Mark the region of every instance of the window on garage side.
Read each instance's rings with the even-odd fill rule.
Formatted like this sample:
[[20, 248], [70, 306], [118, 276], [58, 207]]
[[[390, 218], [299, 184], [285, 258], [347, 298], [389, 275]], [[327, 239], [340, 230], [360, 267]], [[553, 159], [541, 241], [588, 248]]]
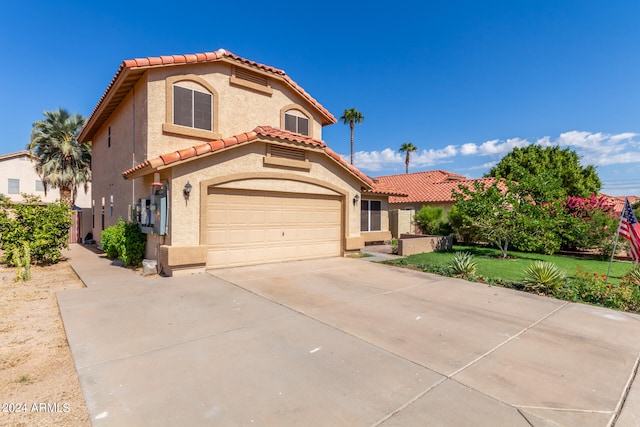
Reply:
[[173, 85], [173, 123], [176, 125], [211, 131], [213, 130], [212, 123], [213, 106], [212, 99], [212, 94], [181, 86]]
[[286, 130], [304, 135], [309, 136], [309, 118], [307, 117], [301, 112], [297, 110], [290, 110], [284, 113], [284, 126], [285, 130]]
[[361, 200], [361, 231], [365, 232], [368, 231], [381, 231], [381, 201], [377, 200]]

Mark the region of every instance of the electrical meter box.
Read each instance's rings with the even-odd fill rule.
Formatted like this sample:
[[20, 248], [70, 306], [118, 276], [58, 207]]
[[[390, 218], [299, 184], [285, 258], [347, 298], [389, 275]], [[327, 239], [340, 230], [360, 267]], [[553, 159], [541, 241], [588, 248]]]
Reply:
[[160, 235], [166, 235], [167, 229], [167, 196], [166, 187], [162, 187], [157, 189], [155, 194], [151, 196], [151, 200], [152, 206], [151, 213], [153, 217], [153, 233]]

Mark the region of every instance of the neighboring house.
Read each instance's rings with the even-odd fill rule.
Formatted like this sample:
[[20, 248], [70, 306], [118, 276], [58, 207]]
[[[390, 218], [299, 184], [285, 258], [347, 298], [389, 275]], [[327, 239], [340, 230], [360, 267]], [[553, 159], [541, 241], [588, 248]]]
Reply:
[[[35, 167], [36, 157], [26, 149], [17, 152], [0, 155], [0, 193], [6, 196], [13, 202], [20, 203], [23, 199], [22, 194], [39, 196], [44, 203], [51, 203], [60, 199], [60, 191], [56, 188], [48, 188], [45, 196], [44, 186], [41, 178], [37, 173]], [[86, 194], [83, 188], [79, 189], [75, 205], [77, 209], [74, 218], [76, 226], [70, 230], [70, 242], [79, 242], [91, 229], [90, 217], [91, 199], [91, 190], [90, 185]], [[83, 214], [88, 220], [82, 220]]]
[[99, 242], [102, 230], [116, 222], [119, 217], [139, 222], [147, 236], [147, 258], [157, 259], [160, 273], [172, 275], [212, 268], [339, 255], [362, 248], [368, 241], [387, 240], [390, 236], [386, 214], [389, 194], [401, 195], [378, 185], [330, 149], [322, 140], [322, 127], [336, 122], [336, 118], [281, 70], [242, 58], [224, 50], [208, 53], [144, 58], [124, 61], [79, 135], [80, 142], [92, 141], [92, 173], [94, 220], [94, 236]]
[[640, 197], [636, 196], [611, 196], [604, 194], [599, 195], [605, 197], [608, 201], [614, 205], [613, 208], [614, 212], [618, 215], [621, 215], [626, 199], [628, 198], [630, 204], [632, 205], [640, 199]]
[[389, 199], [389, 206], [391, 223], [390, 227], [393, 237], [397, 237], [403, 233], [420, 233], [413, 221], [413, 215], [426, 205], [434, 207], [440, 207], [447, 211], [456, 203], [451, 193], [461, 185], [472, 189], [475, 182], [481, 182], [488, 187], [494, 183], [494, 178], [468, 179], [465, 176], [442, 170], [419, 172], [375, 177], [376, 184], [407, 194], [407, 197], [398, 197], [391, 195]]
[[[22, 194], [26, 194], [39, 196], [44, 203], [51, 203], [60, 199], [60, 194], [58, 189], [48, 187], [46, 196], [41, 177], [37, 173], [35, 168], [36, 162], [35, 156], [27, 150], [24, 150], [16, 152], [0, 155], [0, 194], [4, 195], [14, 202], [22, 202]], [[86, 194], [83, 189], [79, 189], [75, 205], [82, 208], [91, 208], [91, 193], [90, 186]]]

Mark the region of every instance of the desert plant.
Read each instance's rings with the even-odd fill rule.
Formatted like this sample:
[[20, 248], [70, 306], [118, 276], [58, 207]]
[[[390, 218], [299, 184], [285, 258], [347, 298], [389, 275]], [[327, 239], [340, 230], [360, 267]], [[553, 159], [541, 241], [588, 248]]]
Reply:
[[550, 262], [542, 261], [536, 261], [524, 269], [523, 285], [525, 290], [546, 294], [551, 294], [561, 286], [565, 280], [566, 276], [565, 273], [554, 264]]
[[448, 266], [450, 275], [456, 277], [465, 278], [465, 279], [474, 277], [476, 273], [477, 269], [477, 263], [473, 259], [473, 255], [468, 252], [457, 252], [453, 254]]
[[398, 239], [392, 239], [389, 243], [390, 245], [392, 255], [393, 254], [398, 254]]
[[22, 281], [29, 281], [31, 278], [31, 274], [30, 270], [31, 264], [31, 255], [30, 248], [28, 242], [24, 241], [22, 243], [22, 247], [15, 246], [12, 251], [12, 257], [14, 261], [16, 268], [16, 275], [14, 279], [15, 282]]

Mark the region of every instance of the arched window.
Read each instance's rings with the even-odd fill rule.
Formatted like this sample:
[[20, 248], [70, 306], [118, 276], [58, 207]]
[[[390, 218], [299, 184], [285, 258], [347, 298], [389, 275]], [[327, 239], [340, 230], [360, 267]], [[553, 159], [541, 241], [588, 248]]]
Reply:
[[310, 120], [305, 114], [300, 111], [296, 109], [290, 109], [284, 113], [284, 129], [293, 132], [308, 136], [310, 135]]
[[162, 131], [174, 134], [205, 139], [215, 139], [220, 137], [217, 118], [218, 94], [211, 84], [200, 76], [190, 74], [167, 77], [166, 82], [166, 116]]
[[188, 87], [187, 88], [184, 81], [173, 85], [173, 124], [198, 129], [209, 131], [213, 131], [213, 97], [211, 93], [206, 92]]

